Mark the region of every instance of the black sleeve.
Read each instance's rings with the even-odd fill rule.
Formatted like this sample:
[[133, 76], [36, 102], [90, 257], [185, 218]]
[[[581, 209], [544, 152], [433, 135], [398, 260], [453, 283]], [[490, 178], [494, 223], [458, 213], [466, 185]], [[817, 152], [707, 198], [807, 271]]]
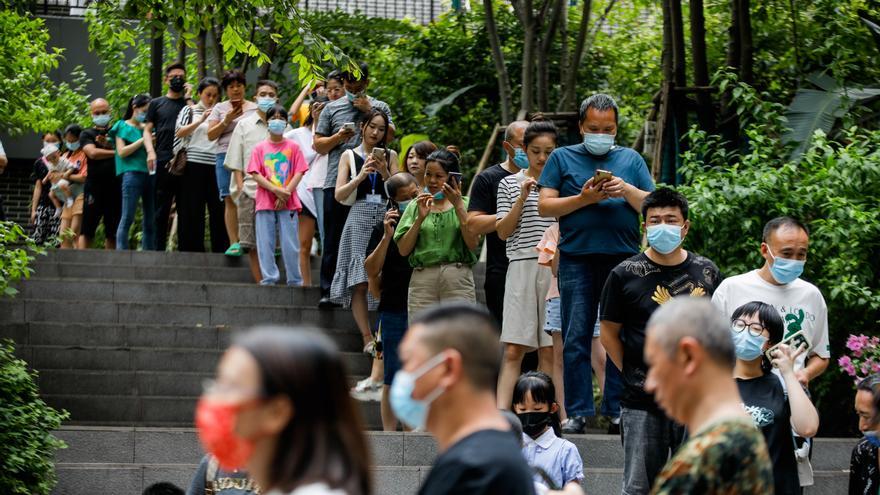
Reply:
[[48, 172], [48, 170], [41, 159], [37, 159], [34, 163], [33, 167], [33, 171], [30, 179], [33, 181], [41, 180], [45, 177]]
[[370, 256], [380, 243], [384, 235], [384, 222], [383, 222], [373, 228], [370, 239], [367, 246], [366, 251], [366, 257]]
[[83, 147], [89, 144], [95, 144], [95, 135], [90, 129], [86, 129], [81, 133], [80, 140], [80, 146]]
[[154, 99], [149, 102], [147, 112], [146, 121], [154, 124], [154, 128], [158, 126], [157, 117], [158, 108], [159, 104], [159, 99]]
[[495, 214], [496, 210], [496, 199], [492, 192], [492, 187], [483, 172], [475, 177], [472, 191], [469, 199], [468, 212], [477, 211], [489, 214]]
[[195, 473], [186, 495], [204, 495], [206, 492], [206, 475], [209, 456], [205, 455], [202, 459]]
[[600, 304], [601, 310], [600, 320], [605, 320], [617, 323], [623, 323], [626, 306], [623, 300], [622, 287], [622, 282], [619, 275], [616, 270], [612, 270], [609, 275], [603, 288]]

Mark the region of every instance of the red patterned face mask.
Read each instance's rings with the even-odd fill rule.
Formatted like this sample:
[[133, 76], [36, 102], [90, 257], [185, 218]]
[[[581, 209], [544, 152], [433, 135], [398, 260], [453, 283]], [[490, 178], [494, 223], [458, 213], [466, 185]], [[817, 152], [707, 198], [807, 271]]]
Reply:
[[236, 421], [239, 413], [248, 403], [240, 404], [227, 404], [202, 398], [197, 405], [196, 414], [196, 425], [201, 443], [207, 452], [216, 457], [221, 467], [227, 470], [243, 469], [253, 453], [255, 446], [252, 440], [239, 437], [235, 432]]

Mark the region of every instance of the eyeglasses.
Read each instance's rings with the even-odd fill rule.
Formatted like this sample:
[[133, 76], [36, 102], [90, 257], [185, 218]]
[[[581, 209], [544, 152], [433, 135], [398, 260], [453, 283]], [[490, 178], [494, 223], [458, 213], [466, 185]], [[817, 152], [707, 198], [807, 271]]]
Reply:
[[758, 323], [752, 323], [750, 324], [745, 321], [741, 319], [735, 319], [732, 323], [732, 327], [737, 333], [744, 331], [747, 327], [749, 332], [752, 336], [761, 336], [765, 328], [762, 324]]

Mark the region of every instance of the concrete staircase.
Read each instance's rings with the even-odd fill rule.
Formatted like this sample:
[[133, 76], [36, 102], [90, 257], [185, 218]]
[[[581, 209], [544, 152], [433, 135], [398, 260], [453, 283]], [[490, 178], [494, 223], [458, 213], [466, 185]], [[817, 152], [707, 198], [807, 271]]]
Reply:
[[[193, 409], [204, 379], [212, 376], [221, 352], [227, 347], [235, 330], [263, 323], [313, 325], [328, 333], [343, 351], [353, 383], [369, 373], [370, 360], [360, 353], [361, 342], [349, 310], [317, 310], [319, 291], [314, 288], [260, 287], [252, 284], [246, 258], [231, 259], [215, 254], [95, 251], [51, 251], [36, 261], [34, 277], [19, 286], [21, 293], [13, 300], [0, 300], [0, 338], [13, 338], [20, 356], [39, 372], [41, 394], [50, 405], [70, 411], [71, 419], [57, 434], [70, 445], [57, 456], [59, 483], [55, 494], [136, 494], [153, 482], [167, 480], [186, 487], [202, 454], [192, 427]], [[369, 432], [377, 494], [414, 494], [436, 456], [436, 445], [427, 435]], [[571, 436], [584, 457], [587, 493], [618, 493], [622, 475], [622, 454], [619, 438], [605, 435]], [[838, 493], [845, 482], [853, 439], [818, 440], [814, 460], [818, 485], [808, 493]], [[380, 429], [378, 403], [362, 403], [363, 418], [372, 430]], [[482, 288], [482, 264], [474, 268], [477, 287]]]

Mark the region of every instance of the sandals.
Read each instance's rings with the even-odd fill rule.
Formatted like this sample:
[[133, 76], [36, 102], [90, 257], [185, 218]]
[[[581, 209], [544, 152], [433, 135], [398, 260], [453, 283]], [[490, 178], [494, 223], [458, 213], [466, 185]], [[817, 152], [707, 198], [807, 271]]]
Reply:
[[231, 257], [239, 257], [243, 255], [243, 251], [239, 243], [234, 243], [225, 251], [224, 255]]

